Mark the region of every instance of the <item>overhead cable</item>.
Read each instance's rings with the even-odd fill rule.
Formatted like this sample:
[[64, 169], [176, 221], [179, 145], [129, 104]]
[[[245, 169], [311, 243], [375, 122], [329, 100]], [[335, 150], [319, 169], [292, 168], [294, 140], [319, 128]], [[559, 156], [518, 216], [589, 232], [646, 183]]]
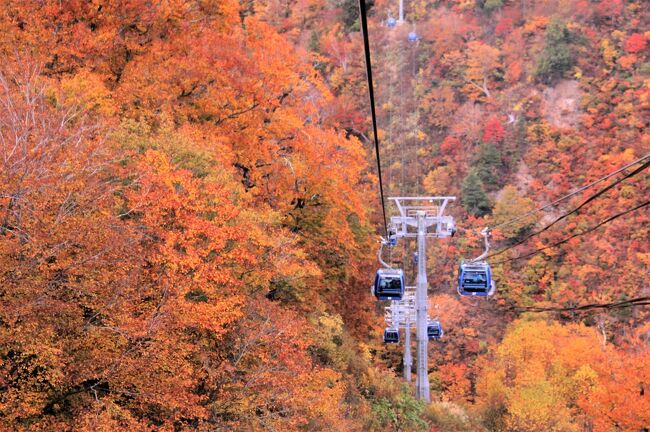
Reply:
[[650, 158], [650, 154], [646, 154], [646, 155], [596, 180], [573, 191], [557, 199], [550, 203], [516, 217], [512, 219], [491, 227], [493, 229], [503, 227], [519, 221], [531, 215], [555, 206], [566, 199], [570, 198], [583, 191], [590, 188], [603, 181], [649, 158]]
[[380, 156], [378, 132], [376, 114], [374, 91], [373, 85], [372, 70], [368, 32], [366, 4], [366, 0], [359, 0], [362, 36], [363, 36], [365, 59], [367, 79], [370, 103], [372, 123], [376, 158], [377, 162], [378, 177], [384, 227], [386, 238], [389, 237], [387, 223], [386, 208], [384, 195]]
[[619, 179], [611, 183], [588, 198], [578, 206], [556, 218], [555, 220], [541, 229], [528, 235], [523, 239], [505, 248], [491, 254], [486, 257], [489, 258], [499, 255], [524, 243], [530, 239], [544, 232], [562, 220], [571, 215], [577, 213], [585, 206], [625, 180], [632, 177], [646, 169], [650, 166], [650, 159], [638, 168]]
[[559, 241], [541, 248], [539, 248], [529, 253], [516, 257], [494, 262], [494, 264], [499, 264], [528, 258], [548, 249], [557, 247], [575, 238], [592, 232], [604, 225], [618, 218], [647, 206], [650, 205], [650, 201], [646, 201], [636, 206], [614, 215], [601, 222], [596, 225], [578, 233], [574, 234]]
[[575, 311], [577, 312], [594, 310], [599, 309], [617, 309], [631, 307], [646, 306], [650, 305], [650, 297], [640, 297], [636, 298], [630, 299], [618, 302], [606, 303], [596, 303], [565, 307], [556, 306], [544, 307], [539, 307], [533, 306], [527, 307], [513, 306], [508, 308], [519, 313], [532, 312], [536, 313], [543, 312], [568, 312]]

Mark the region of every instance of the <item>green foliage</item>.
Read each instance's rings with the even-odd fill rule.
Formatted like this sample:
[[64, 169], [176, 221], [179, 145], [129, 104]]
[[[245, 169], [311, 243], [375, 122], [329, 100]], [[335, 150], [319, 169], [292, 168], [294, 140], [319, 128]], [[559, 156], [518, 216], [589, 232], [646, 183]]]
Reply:
[[163, 151], [170, 156], [175, 166], [191, 171], [196, 178], [205, 178], [212, 172], [215, 165], [214, 158], [207, 151], [200, 149], [189, 140], [181, 134], [174, 130], [173, 125], [169, 120], [163, 118], [162, 124], [155, 128], [145, 121], [124, 120], [111, 137], [125, 150], [132, 151], [142, 154], [151, 149]]
[[277, 279], [270, 281], [269, 290], [266, 296], [269, 300], [282, 302], [288, 304], [299, 304], [304, 302], [306, 297], [305, 293], [307, 289], [306, 285], [304, 281], [296, 280]]
[[[341, 20], [344, 24], [346, 32], [356, 32], [360, 31], [359, 5], [358, 1], [354, 0], [339, 0], [338, 5], [341, 9]], [[366, 4], [370, 10], [374, 2], [370, 1], [369, 0]]]
[[421, 418], [425, 408], [424, 403], [415, 399], [411, 394], [411, 390], [407, 386], [403, 386], [399, 394], [393, 398], [380, 398], [372, 402], [372, 416], [367, 426], [369, 430], [378, 431], [394, 430], [397, 431], [426, 431], [427, 425]]
[[[516, 146], [513, 156], [514, 160], [518, 160], [518, 156], [524, 152], [528, 144], [527, 139], [527, 123], [525, 117], [521, 116], [517, 120], [515, 124], [515, 128], [514, 139]], [[511, 167], [513, 164], [511, 162]]]
[[500, 431], [505, 429], [505, 417], [507, 414], [507, 409], [506, 405], [501, 400], [491, 405], [487, 405], [481, 410], [480, 414], [481, 420], [486, 429], [490, 431]]
[[185, 296], [185, 297], [188, 301], [195, 302], [201, 302], [203, 303], [208, 302], [209, 299], [204, 290], [198, 288], [188, 292]]
[[477, 170], [471, 170], [463, 181], [461, 190], [463, 207], [469, 213], [478, 217], [484, 216], [491, 213], [491, 204], [486, 194], [481, 180], [476, 171]]
[[503, 5], [503, 0], [486, 0], [483, 4], [483, 10], [484, 10], [489, 13], [501, 8]]
[[476, 171], [479, 178], [485, 186], [487, 190], [491, 191], [495, 190], [504, 183], [505, 178], [504, 173], [505, 167], [502, 160], [502, 154], [493, 142], [481, 145], [479, 153], [475, 162]]
[[643, 76], [648, 77], [650, 76], [650, 62], [646, 62], [644, 63], [638, 67], [638, 71], [639, 75]]
[[[623, 307], [616, 309], [612, 310], [611, 315], [621, 321], [627, 321], [631, 318], [632, 314], [632, 307]], [[621, 293], [618, 300], [622, 302], [629, 300], [631, 298], [625, 293]]]
[[308, 47], [310, 51], [318, 53], [320, 52], [320, 34], [318, 31], [314, 30], [310, 35]]
[[558, 78], [562, 77], [566, 71], [570, 69], [574, 63], [574, 59], [570, 47], [571, 35], [565, 24], [557, 19], [553, 19], [549, 24], [545, 33], [545, 46], [538, 62], [534, 73], [536, 78], [540, 81], [545, 83], [549, 83]]
[[[531, 199], [521, 195], [514, 186], [508, 185], [501, 192], [495, 204], [493, 215], [493, 220], [496, 225], [513, 219], [521, 215], [534, 209], [534, 204]], [[534, 219], [529, 218], [517, 221], [501, 228], [504, 235], [510, 238], [517, 238], [529, 230], [535, 223]]]

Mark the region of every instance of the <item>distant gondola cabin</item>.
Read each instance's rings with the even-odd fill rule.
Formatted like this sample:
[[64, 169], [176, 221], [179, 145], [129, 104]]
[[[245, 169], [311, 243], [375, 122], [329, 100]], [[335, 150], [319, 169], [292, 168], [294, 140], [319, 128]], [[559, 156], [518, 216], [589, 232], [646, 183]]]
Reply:
[[442, 337], [444, 333], [441, 325], [439, 321], [435, 320], [436, 321], [430, 321], [427, 325], [427, 335], [429, 340], [442, 338]]
[[400, 342], [400, 339], [399, 330], [394, 328], [386, 328], [384, 332], [384, 337], [383, 339], [384, 343], [392, 343], [396, 344]]

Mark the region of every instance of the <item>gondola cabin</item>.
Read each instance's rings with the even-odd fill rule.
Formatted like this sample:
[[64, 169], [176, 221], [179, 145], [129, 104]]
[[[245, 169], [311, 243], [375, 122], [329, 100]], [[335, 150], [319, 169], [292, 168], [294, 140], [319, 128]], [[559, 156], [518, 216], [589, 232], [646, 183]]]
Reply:
[[459, 270], [458, 291], [461, 296], [488, 296], [493, 294], [495, 289], [494, 281], [492, 280], [490, 267], [487, 262], [474, 262], [470, 263], [461, 263]]
[[441, 325], [439, 321], [435, 320], [433, 321], [429, 321], [427, 325], [427, 335], [429, 340], [438, 339], [442, 338], [442, 337], [444, 333]]
[[394, 28], [396, 25], [396, 21], [393, 17], [387, 19], [387, 24], [388, 28]]
[[416, 42], [418, 41], [418, 37], [416, 32], [413, 31], [408, 34], [408, 41], [411, 42]]
[[379, 269], [377, 272], [373, 289], [375, 296], [380, 300], [401, 300], [404, 294], [405, 287], [403, 270], [397, 269]]
[[384, 336], [383, 341], [388, 344], [389, 343], [396, 344], [400, 342], [400, 339], [399, 330], [395, 328], [386, 328], [384, 332]]

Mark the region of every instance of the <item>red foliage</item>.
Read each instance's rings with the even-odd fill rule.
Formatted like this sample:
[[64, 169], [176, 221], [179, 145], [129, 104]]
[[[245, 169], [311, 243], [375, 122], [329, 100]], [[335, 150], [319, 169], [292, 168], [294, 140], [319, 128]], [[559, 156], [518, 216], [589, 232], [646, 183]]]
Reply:
[[495, 33], [497, 36], [501, 36], [508, 33], [512, 30], [514, 23], [513, 19], [508, 17], [504, 17], [499, 21], [495, 27]]
[[502, 142], [505, 137], [505, 130], [500, 122], [496, 116], [492, 116], [486, 125], [484, 130], [483, 139], [484, 142], [491, 142], [493, 143]]
[[455, 154], [460, 149], [462, 144], [459, 139], [452, 135], [446, 137], [440, 145], [440, 149], [441, 153], [446, 154]]
[[595, 11], [598, 16], [602, 18], [613, 18], [621, 14], [623, 7], [622, 0], [602, 0], [596, 7]]
[[646, 43], [645, 36], [640, 33], [634, 33], [628, 37], [625, 43], [625, 50], [629, 53], [637, 53], [643, 51], [646, 47]]

